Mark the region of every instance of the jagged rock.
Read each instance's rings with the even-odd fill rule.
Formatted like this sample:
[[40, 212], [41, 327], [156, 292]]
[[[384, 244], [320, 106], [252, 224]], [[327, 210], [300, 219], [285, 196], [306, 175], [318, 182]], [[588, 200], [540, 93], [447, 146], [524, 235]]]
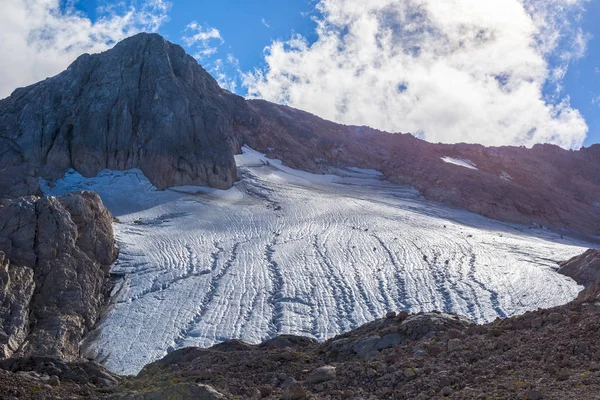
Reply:
[[27, 267], [11, 266], [4, 253], [0, 250], [0, 358], [7, 358], [17, 351], [26, 338], [29, 331], [29, 304], [35, 288], [32, 269]]
[[561, 268], [557, 271], [562, 274], [570, 277], [576, 281], [580, 285], [587, 287], [595, 283], [600, 276], [600, 249], [589, 249], [584, 253], [569, 260], [560, 263]]
[[306, 393], [302, 386], [300, 384], [296, 383], [286, 387], [283, 393], [282, 399], [285, 400], [301, 400], [306, 398]]
[[190, 184], [229, 188], [237, 178], [233, 154], [238, 147], [233, 135], [233, 125], [248, 117], [243, 99], [221, 89], [215, 80], [191, 57], [181, 47], [168, 42], [157, 34], [140, 34], [121, 42], [112, 49], [100, 54], [81, 56], [61, 74], [25, 88], [16, 89], [10, 97], [0, 103], [0, 169], [23, 165], [31, 167], [35, 174], [54, 179], [71, 167], [86, 176], [94, 176], [103, 169], [123, 170], [139, 167], [157, 188]]
[[[104, 206], [97, 194], [90, 192], [71, 193], [60, 198], [48, 197], [26, 197], [15, 200], [0, 209], [0, 248], [10, 260], [10, 269], [22, 270], [20, 277], [22, 284], [15, 286], [8, 296], [19, 297], [22, 304], [18, 309], [24, 309], [26, 303], [29, 314], [29, 330], [25, 339], [20, 333], [18, 355], [56, 356], [71, 360], [79, 358], [79, 343], [99, 318], [105, 299], [104, 288], [108, 275], [108, 270], [117, 255], [112, 227], [112, 216]], [[29, 294], [33, 289], [33, 283], [27, 283], [32, 275], [35, 286], [33, 297]], [[12, 329], [23, 324], [18, 317]], [[26, 301], [28, 294], [31, 299]]]

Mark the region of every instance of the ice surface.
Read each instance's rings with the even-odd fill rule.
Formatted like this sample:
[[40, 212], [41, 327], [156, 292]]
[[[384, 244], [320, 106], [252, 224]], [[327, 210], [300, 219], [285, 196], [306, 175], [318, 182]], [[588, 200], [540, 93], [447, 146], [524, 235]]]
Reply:
[[454, 158], [450, 157], [441, 157], [442, 161], [452, 164], [464, 167], [475, 170], [479, 170], [478, 169], [475, 164], [471, 161], [470, 160]]
[[114, 225], [121, 252], [112, 270], [116, 277], [110, 313], [101, 321], [85, 351], [116, 373], [135, 374], [146, 364], [164, 356], [171, 349], [189, 346], [207, 346], [234, 337], [254, 344], [279, 334], [307, 335], [323, 340], [394, 311], [438, 310], [462, 314], [480, 322], [529, 310], [563, 304], [573, 299], [580, 289], [573, 281], [555, 272], [556, 262], [584, 252], [588, 245], [545, 231], [493, 221], [474, 214], [429, 203], [413, 189], [389, 184], [372, 171], [349, 176], [315, 175], [291, 169], [246, 147], [237, 159], [241, 180], [227, 192], [192, 186], [157, 192], [140, 171], [102, 172], [98, 177], [87, 179], [72, 171], [46, 192], [55, 195], [82, 189], [97, 191], [120, 221]]

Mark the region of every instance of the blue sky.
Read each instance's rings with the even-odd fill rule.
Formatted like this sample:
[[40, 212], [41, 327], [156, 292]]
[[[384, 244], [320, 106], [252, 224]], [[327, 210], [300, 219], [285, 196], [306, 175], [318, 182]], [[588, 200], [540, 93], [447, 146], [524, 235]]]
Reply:
[[[80, 53], [104, 50], [114, 42], [138, 31], [155, 31], [185, 48], [225, 87], [243, 96], [256, 97], [290, 105], [342, 123], [372, 126], [389, 131], [410, 132], [431, 141], [456, 142], [475, 142], [492, 145], [550, 142], [573, 148], [600, 142], [600, 23], [600, 1], [592, 0], [446, 0], [422, 0], [424, 12], [412, 9], [408, 0], [219, 0], [32, 0], [28, 7], [18, 0], [11, 0], [23, 7], [22, 13], [0, 17], [0, 51], [18, 58], [0, 67], [0, 98], [18, 85], [28, 84], [60, 71]], [[52, 40], [35, 36], [39, 32], [55, 32]], [[24, 44], [14, 43], [1, 38], [20, 36]], [[438, 32], [438, 37], [426, 36], [423, 32]], [[30, 19], [12, 23], [25, 15]], [[79, 13], [73, 17], [73, 6]]]

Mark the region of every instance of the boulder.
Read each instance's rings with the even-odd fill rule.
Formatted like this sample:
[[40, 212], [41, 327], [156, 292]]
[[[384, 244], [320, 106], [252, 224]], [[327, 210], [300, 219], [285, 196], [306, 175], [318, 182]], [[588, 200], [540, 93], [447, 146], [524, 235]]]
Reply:
[[313, 384], [324, 382], [332, 380], [336, 378], [336, 368], [330, 365], [326, 365], [313, 370], [307, 379], [307, 382]]

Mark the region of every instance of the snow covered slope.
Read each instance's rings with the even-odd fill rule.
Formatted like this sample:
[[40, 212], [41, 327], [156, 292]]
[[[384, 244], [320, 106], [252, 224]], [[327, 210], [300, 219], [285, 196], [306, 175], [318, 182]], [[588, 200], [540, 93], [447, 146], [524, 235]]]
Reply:
[[587, 245], [549, 232], [496, 222], [474, 214], [429, 203], [410, 187], [393, 186], [383, 181], [375, 170], [346, 169], [335, 175], [319, 176], [287, 168], [245, 147], [243, 155], [237, 157], [241, 180], [229, 191], [192, 187], [183, 187], [157, 192], [140, 171], [104, 172], [89, 180], [72, 171], [46, 192], [53, 195], [81, 189], [97, 191], [120, 222], [115, 227], [121, 251], [112, 272], [119, 277], [112, 293], [112, 308], [87, 343], [87, 352], [116, 373], [135, 374], [146, 364], [165, 355], [168, 350], [188, 346], [207, 346], [234, 337], [254, 344], [273, 336], [290, 333], [325, 339], [379, 317], [391, 310], [440, 310], [462, 314], [480, 322], [529, 310], [567, 303], [581, 290], [572, 280], [554, 272], [557, 260], [564, 260], [583, 252]]

